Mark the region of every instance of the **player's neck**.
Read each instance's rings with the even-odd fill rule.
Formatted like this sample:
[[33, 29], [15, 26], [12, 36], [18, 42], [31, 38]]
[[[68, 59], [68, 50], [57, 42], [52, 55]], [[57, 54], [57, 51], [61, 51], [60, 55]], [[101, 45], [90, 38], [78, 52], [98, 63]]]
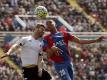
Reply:
[[32, 36], [35, 40], [41, 38], [37, 35], [32, 35]]

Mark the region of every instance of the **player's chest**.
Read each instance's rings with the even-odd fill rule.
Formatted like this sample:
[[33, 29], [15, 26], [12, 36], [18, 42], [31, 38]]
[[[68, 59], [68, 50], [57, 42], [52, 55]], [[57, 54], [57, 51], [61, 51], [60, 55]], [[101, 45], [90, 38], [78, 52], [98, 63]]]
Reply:
[[23, 46], [26, 48], [34, 49], [34, 50], [38, 49], [36, 50], [41, 49], [41, 42], [38, 40], [34, 40], [30, 39], [32, 40], [27, 40], [25, 45]]
[[[52, 41], [53, 44], [57, 46], [60, 45], [60, 46], [65, 45], [64, 36], [61, 34], [55, 34], [50, 37], [51, 40], [49, 41]], [[51, 43], [52, 42], [50, 42], [50, 43]]]

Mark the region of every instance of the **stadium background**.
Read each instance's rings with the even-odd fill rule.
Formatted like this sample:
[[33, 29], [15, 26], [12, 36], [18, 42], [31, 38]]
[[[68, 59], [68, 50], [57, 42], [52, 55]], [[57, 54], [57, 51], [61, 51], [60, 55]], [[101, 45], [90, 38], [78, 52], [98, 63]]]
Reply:
[[[0, 0], [0, 32], [0, 45], [4, 52], [6, 52], [14, 41], [14, 36], [21, 37], [17, 35], [21, 35], [22, 37], [22, 34], [26, 35], [32, 31], [34, 26], [38, 21], [35, 22], [35, 18], [32, 17], [28, 18], [29, 17], [20, 18], [27, 24], [25, 25], [18, 21], [15, 17], [15, 15], [32, 15], [33, 13], [34, 8], [38, 5], [40, 5], [44, 6], [48, 9], [49, 13], [49, 15], [54, 16], [60, 16], [65, 21], [70, 24], [73, 29], [73, 32], [91, 32], [93, 35], [95, 31], [96, 32], [100, 32], [100, 34], [104, 34], [101, 32], [105, 32], [104, 35], [107, 35], [106, 30], [107, 32], [107, 0], [62, 0]], [[105, 43], [85, 45], [73, 44], [69, 44], [72, 45], [71, 49], [73, 62], [74, 64], [75, 76], [75, 80], [107, 80], [107, 44], [105, 44], [106, 42]], [[16, 66], [11, 62], [9, 62], [8, 58], [5, 59], [0, 61], [0, 79], [3, 80], [22, 80], [20, 79], [21, 77], [20, 72], [17, 66]], [[69, 30], [66, 27], [60, 20], [56, 19], [57, 27], [58, 30]], [[20, 62], [20, 58], [14, 55], [12, 55], [12, 58], [17, 65], [20, 66], [22, 65], [18, 62]], [[89, 38], [90, 36], [89, 37], [87, 35], [81, 38]], [[18, 69], [17, 71], [15, 70]]]

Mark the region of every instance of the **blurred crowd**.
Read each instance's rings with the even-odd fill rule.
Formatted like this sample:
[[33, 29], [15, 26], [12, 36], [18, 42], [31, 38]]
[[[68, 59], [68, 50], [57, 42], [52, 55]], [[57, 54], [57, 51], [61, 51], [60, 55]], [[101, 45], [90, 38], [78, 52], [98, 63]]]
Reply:
[[[81, 12], [77, 10], [68, 3], [67, 0], [0, 0], [0, 31], [32, 31], [34, 27], [37, 22], [35, 22], [35, 18], [22, 18], [26, 24], [27, 26], [24, 27], [19, 23], [18, 22], [14, 16], [18, 14], [19, 15], [30, 14], [34, 14], [33, 12], [36, 6], [40, 5], [44, 6], [48, 9], [49, 13], [49, 15], [60, 16], [70, 24], [73, 28], [75, 32], [102, 32], [101, 28], [98, 26], [100, 26], [97, 22], [93, 23]], [[73, 59], [75, 75], [75, 80], [107, 80], [107, 53], [107, 45], [105, 44], [101, 44], [83, 45], [81, 46], [77, 44], [77, 45], [72, 47], [71, 50], [72, 55]], [[107, 0], [77, 0], [78, 2], [85, 11], [89, 14], [90, 14], [100, 22], [103, 26], [107, 27]], [[20, 75], [12, 68], [5, 62], [0, 62], [0, 80], [20, 80]], [[20, 59], [14, 55], [12, 56], [11, 56], [13, 60], [16, 64], [17, 65], [21, 66], [20, 61]], [[57, 26], [58, 28], [64, 26], [57, 20], [56, 19]], [[7, 49], [8, 45], [7, 45], [5, 49]]]
[[72, 52], [74, 67], [75, 73], [76, 77], [75, 75], [75, 80], [107, 80], [107, 45], [105, 44], [104, 44], [100, 43], [102, 44], [98, 44], [82, 45], [78, 45], [78, 43], [76, 47], [72, 47], [71, 50], [71, 54]]
[[[99, 24], [95, 22], [93, 23], [87, 18], [86, 17], [83, 13], [77, 10], [73, 7], [65, 0], [1, 0], [0, 3], [0, 30], [3, 31], [32, 31], [33, 27], [32, 25], [35, 25], [35, 19], [30, 18], [30, 19], [28, 18], [24, 20], [27, 25], [29, 26], [24, 27], [24, 28], [23, 30], [23, 26], [18, 23], [14, 16], [14, 15], [19, 14], [19, 15], [23, 14], [21, 15], [28, 14], [34, 14], [34, 10], [36, 6], [40, 5], [44, 6], [48, 9], [49, 13], [49, 15], [60, 16], [70, 24], [74, 29], [74, 31], [79, 32], [79, 31], [86, 32], [90, 32], [94, 31], [95, 32], [100, 31], [100, 32], [102, 31]], [[59, 22], [57, 22], [58, 26], [61, 26]]]
[[17, 72], [15, 71], [17, 70], [15, 70], [7, 63], [3, 60], [1, 61], [0, 62], [0, 80], [22, 80], [22, 75], [21, 75]]
[[98, 21], [106, 28], [107, 28], [107, 0], [77, 0], [80, 5], [84, 10]]

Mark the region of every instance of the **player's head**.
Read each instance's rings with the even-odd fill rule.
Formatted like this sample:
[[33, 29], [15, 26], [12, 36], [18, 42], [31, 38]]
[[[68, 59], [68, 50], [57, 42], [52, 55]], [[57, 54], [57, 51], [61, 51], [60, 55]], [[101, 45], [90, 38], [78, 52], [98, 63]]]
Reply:
[[42, 37], [45, 31], [45, 26], [42, 24], [37, 24], [36, 27], [35, 25], [34, 34], [39, 36]]
[[52, 31], [50, 32], [55, 31], [56, 31], [56, 26], [55, 28], [56, 24], [55, 21], [51, 20], [49, 20], [46, 22], [46, 26], [47, 30]]

